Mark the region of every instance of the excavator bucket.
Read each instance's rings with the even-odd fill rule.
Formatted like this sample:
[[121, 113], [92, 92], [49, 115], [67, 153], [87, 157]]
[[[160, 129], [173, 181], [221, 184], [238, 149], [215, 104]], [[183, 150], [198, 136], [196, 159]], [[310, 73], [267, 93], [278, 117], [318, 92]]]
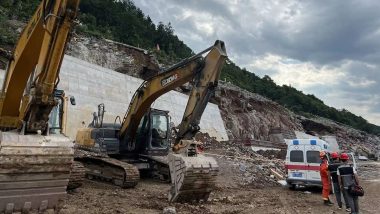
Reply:
[[215, 159], [211, 157], [207, 157], [203, 155], [199, 154], [195, 156], [188, 156], [184, 153], [180, 154], [170, 153], [168, 156], [169, 165], [171, 176], [171, 188], [169, 194], [169, 202], [180, 202], [207, 201], [208, 197], [211, 192], [215, 187], [216, 179], [218, 174], [219, 168], [217, 163]]
[[73, 143], [66, 137], [62, 135], [43, 136], [41, 135], [21, 135], [15, 132], [0, 132], [0, 213], [27, 212], [34, 210], [41, 212], [48, 209], [53, 209], [57, 207], [59, 200], [63, 198], [66, 194], [66, 189], [70, 174], [70, 170], [73, 159]]

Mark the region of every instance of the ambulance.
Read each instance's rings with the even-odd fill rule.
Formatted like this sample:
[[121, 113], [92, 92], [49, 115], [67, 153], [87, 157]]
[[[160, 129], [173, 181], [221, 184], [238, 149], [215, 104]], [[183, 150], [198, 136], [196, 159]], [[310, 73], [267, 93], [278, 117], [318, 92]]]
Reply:
[[321, 160], [319, 155], [322, 150], [327, 152], [331, 152], [329, 146], [329, 145], [326, 141], [319, 139], [293, 139], [291, 140], [286, 140], [288, 148], [285, 162], [285, 166], [287, 174], [287, 178], [286, 179], [287, 183], [291, 189], [295, 189], [297, 185], [306, 186], [322, 186], [320, 174], [320, 166]]

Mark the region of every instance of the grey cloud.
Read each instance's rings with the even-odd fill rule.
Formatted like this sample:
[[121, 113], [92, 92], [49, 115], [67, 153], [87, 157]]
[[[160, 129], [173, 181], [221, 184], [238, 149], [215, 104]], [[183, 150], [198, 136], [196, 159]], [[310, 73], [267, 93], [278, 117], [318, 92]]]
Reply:
[[360, 1], [331, 1], [327, 4], [321, 1], [314, 1], [309, 5], [307, 5], [308, 9], [304, 13], [310, 13], [306, 17], [305, 23], [299, 33], [293, 34], [299, 45], [292, 45], [295, 49], [293, 54], [295, 58], [323, 63], [327, 63], [340, 60], [349, 59], [363, 59], [380, 48], [380, 41], [367, 36], [372, 34], [379, 29], [380, 19], [378, 9], [380, 5], [378, 1], [372, 1], [370, 5]]
[[[380, 7], [380, 2], [374, 1], [367, 3], [363, 1], [331, 1], [327, 3], [323, 1], [294, 1], [290, 4], [286, 4], [287, 8], [273, 9], [268, 13], [281, 13], [277, 14], [258, 15], [263, 6], [261, 1], [239, 1], [238, 10], [242, 12], [233, 14], [228, 8], [232, 5], [229, 1], [221, 1], [211, 0], [203, 1], [171, 0], [167, 1], [159, 0], [157, 1], [136, 1], [137, 5], [141, 7], [149, 15], [154, 14], [156, 21], [170, 21], [178, 34], [182, 34], [182, 30], [193, 29], [197, 24], [192, 16], [185, 21], [174, 22], [173, 15], [180, 14], [187, 10], [193, 12], [195, 17], [200, 12], [208, 13], [212, 16], [222, 17], [224, 21], [233, 26], [233, 31], [225, 31], [225, 29], [218, 29], [218, 35], [228, 41], [236, 51], [248, 54], [260, 55], [270, 52], [304, 61], [310, 61], [323, 64], [346, 59], [357, 59], [374, 61], [380, 58], [377, 53], [380, 47], [380, 41], [375, 33], [380, 27], [380, 18], [378, 11]], [[277, 18], [284, 14], [283, 20], [291, 19], [289, 17], [296, 16], [295, 23], [287, 23]], [[252, 17], [244, 20], [239, 19], [243, 15]], [[262, 28], [257, 28], [255, 24], [262, 22]], [[198, 45], [189, 41], [190, 46]], [[292, 29], [297, 25], [297, 31]], [[210, 22], [214, 20], [204, 20]], [[299, 8], [303, 9], [297, 12]]]
[[[196, 52], [208, 47], [216, 39], [221, 39], [226, 42], [228, 54], [241, 67], [248, 67], [252, 61], [268, 54], [276, 55], [312, 64], [317, 68], [335, 68], [345, 72], [345, 76], [333, 85], [327, 85], [322, 83], [310, 88], [298, 88], [306, 93], [312, 93], [328, 103], [333, 103], [338, 107], [345, 107], [366, 105], [374, 113], [380, 111], [380, 104], [375, 100], [379, 97], [380, 87], [380, 15], [379, 11], [380, 1], [370, 0], [357, 1], [353, 0], [341, 1], [311, 1], [283, 0], [276, 3], [265, 0], [239, 0], [235, 1], [225, 0], [164, 0], [139, 0], [134, 3], [142, 9], [144, 13], [150, 16], [155, 23], [162, 21], [166, 23], [171, 22], [177, 35]], [[198, 28], [199, 22], [208, 22], [218, 26], [214, 33], [210, 35]], [[280, 71], [259, 69], [251, 70], [260, 76], [267, 75], [273, 75]], [[360, 83], [360, 81], [376, 81], [366, 87], [354, 87], [351, 83]], [[174, 19], [185, 12], [191, 12], [192, 16], [185, 19]], [[339, 104], [332, 99], [329, 95], [333, 93], [340, 94]], [[210, 14], [210, 19], [202, 20], [198, 19], [201, 14]], [[346, 62], [354, 62], [347, 66]], [[235, 6], [233, 2], [239, 2]], [[371, 64], [370, 68], [366, 64]]]

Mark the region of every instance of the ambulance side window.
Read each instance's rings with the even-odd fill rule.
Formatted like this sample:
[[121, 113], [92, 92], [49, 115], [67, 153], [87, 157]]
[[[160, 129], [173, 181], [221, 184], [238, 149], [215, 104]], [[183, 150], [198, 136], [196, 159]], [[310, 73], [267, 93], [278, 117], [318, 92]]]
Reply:
[[293, 162], [304, 162], [303, 151], [299, 150], [292, 150], [294, 151], [290, 151], [290, 161]]
[[307, 162], [310, 163], [321, 163], [321, 160], [319, 156], [319, 151], [307, 151]]

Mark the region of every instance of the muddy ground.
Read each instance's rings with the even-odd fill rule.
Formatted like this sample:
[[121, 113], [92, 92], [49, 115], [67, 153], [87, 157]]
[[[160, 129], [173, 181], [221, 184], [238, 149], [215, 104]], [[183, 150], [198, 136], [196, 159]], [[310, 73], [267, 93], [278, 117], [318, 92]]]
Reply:
[[[169, 189], [169, 184], [160, 182], [153, 180], [142, 180], [135, 189], [122, 189], [103, 183], [98, 183], [90, 181], [86, 181], [83, 187], [74, 192], [68, 194], [60, 213], [157, 213], [161, 213], [165, 207], [172, 206], [176, 208], [177, 213], [195, 213], [199, 214], [208, 213], [295, 213], [346, 213], [345, 211], [337, 209], [337, 206], [329, 207], [324, 206], [321, 201], [320, 190], [316, 189], [299, 189], [295, 191], [289, 190], [285, 187], [273, 185], [269, 187], [259, 188], [255, 185], [249, 185], [233, 184], [234, 179], [230, 178], [225, 173], [218, 181], [218, 188], [212, 194], [208, 202], [199, 204], [169, 204], [167, 201], [167, 193]], [[360, 198], [360, 210], [362, 214], [371, 213], [380, 213], [380, 199], [379, 195], [380, 187], [380, 179], [379, 175], [380, 167], [380, 162], [361, 162], [359, 172], [361, 176], [361, 184], [365, 190], [365, 196]]]

